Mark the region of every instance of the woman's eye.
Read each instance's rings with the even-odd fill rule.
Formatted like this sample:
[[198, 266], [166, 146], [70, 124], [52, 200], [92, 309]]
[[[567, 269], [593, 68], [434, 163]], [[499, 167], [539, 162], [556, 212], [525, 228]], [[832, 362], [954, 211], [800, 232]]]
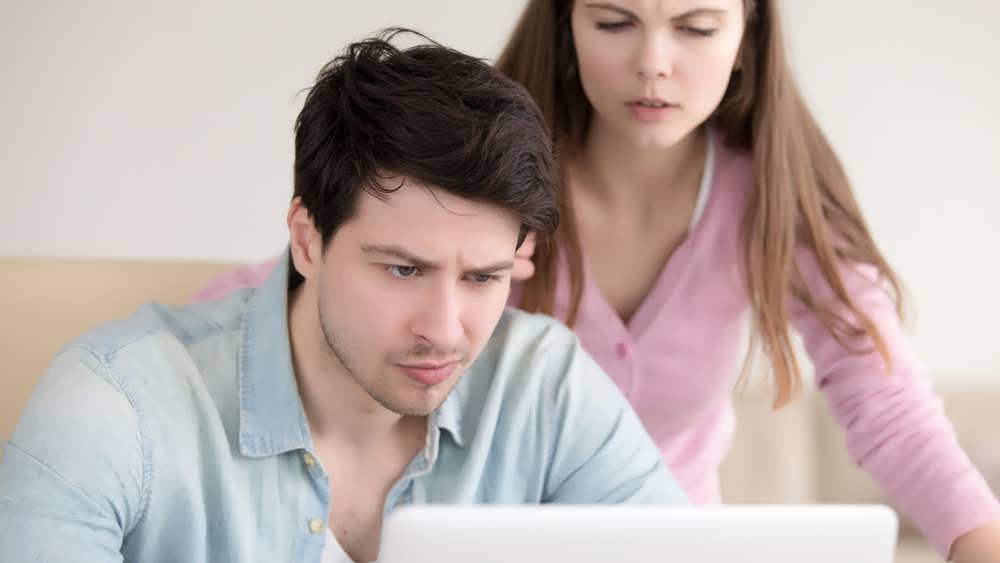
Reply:
[[701, 28], [687, 26], [680, 28], [680, 30], [691, 35], [702, 37], [711, 37], [716, 33], [717, 29]]
[[608, 31], [612, 32], [619, 31], [623, 30], [632, 25], [632, 21], [625, 20], [624, 21], [612, 22], [599, 22], [596, 24], [597, 28], [604, 31]]
[[392, 276], [399, 278], [410, 278], [417, 274], [418, 271], [416, 266], [396, 265], [387, 265], [387, 269]]

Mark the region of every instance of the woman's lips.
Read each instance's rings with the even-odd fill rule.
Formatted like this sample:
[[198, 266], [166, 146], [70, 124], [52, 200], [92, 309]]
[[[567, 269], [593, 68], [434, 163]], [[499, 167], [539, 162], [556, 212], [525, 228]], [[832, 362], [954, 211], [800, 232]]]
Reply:
[[644, 123], [649, 123], [653, 124], [662, 122], [679, 109], [679, 106], [657, 100], [653, 101], [647, 100], [638, 100], [626, 104], [635, 118]]

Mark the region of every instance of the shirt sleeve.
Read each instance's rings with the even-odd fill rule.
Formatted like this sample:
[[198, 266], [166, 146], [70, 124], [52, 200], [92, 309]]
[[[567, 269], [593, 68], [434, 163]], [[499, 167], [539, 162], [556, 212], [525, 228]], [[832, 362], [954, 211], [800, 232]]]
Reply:
[[[926, 370], [916, 358], [903, 335], [893, 301], [885, 291], [874, 267], [859, 265], [841, 268], [841, 276], [856, 305], [875, 323], [890, 352], [890, 370], [868, 337], [858, 337], [841, 344], [831, 335], [815, 312], [796, 300], [789, 304], [793, 323], [802, 336], [805, 347], [814, 365], [817, 385], [826, 397], [834, 418], [846, 432], [847, 448], [854, 461], [877, 481], [890, 500], [909, 517], [921, 532], [942, 555], [947, 555], [953, 542], [960, 536], [1000, 516], [1000, 506], [988, 485], [959, 445], [953, 427], [945, 415], [941, 400], [932, 392]], [[804, 252], [799, 254], [799, 267], [808, 286], [820, 303], [834, 303], [833, 294], [813, 256]]]
[[575, 344], [563, 354], [551, 349], [546, 355], [548, 375], [559, 374], [548, 382], [545, 401], [551, 450], [543, 502], [565, 503], [687, 504], [686, 495], [668, 471], [658, 450], [621, 392], [574, 338]]
[[136, 414], [125, 396], [108, 379], [99, 360], [84, 350], [69, 349], [58, 356], [40, 381], [21, 416], [10, 441], [3, 443], [3, 456], [0, 460], [0, 561], [105, 563], [122, 561], [121, 549], [124, 538], [140, 516], [143, 484], [143, 455]]

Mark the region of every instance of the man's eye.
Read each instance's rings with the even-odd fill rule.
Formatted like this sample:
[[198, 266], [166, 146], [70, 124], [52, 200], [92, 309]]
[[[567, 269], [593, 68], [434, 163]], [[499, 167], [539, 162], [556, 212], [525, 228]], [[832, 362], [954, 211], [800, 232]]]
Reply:
[[495, 280], [499, 277], [495, 275], [485, 274], [473, 274], [470, 278], [474, 283], [481, 284], [485, 284]]
[[409, 278], [414, 276], [419, 272], [416, 266], [396, 265], [387, 265], [386, 268], [391, 275], [398, 278]]

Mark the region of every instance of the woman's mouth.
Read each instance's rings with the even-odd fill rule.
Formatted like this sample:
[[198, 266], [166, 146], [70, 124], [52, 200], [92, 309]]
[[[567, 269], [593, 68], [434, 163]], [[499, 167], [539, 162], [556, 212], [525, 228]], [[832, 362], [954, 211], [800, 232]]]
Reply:
[[677, 110], [679, 106], [658, 98], [640, 98], [626, 104], [635, 118], [644, 123], [659, 123], [668, 118], [670, 114]]

